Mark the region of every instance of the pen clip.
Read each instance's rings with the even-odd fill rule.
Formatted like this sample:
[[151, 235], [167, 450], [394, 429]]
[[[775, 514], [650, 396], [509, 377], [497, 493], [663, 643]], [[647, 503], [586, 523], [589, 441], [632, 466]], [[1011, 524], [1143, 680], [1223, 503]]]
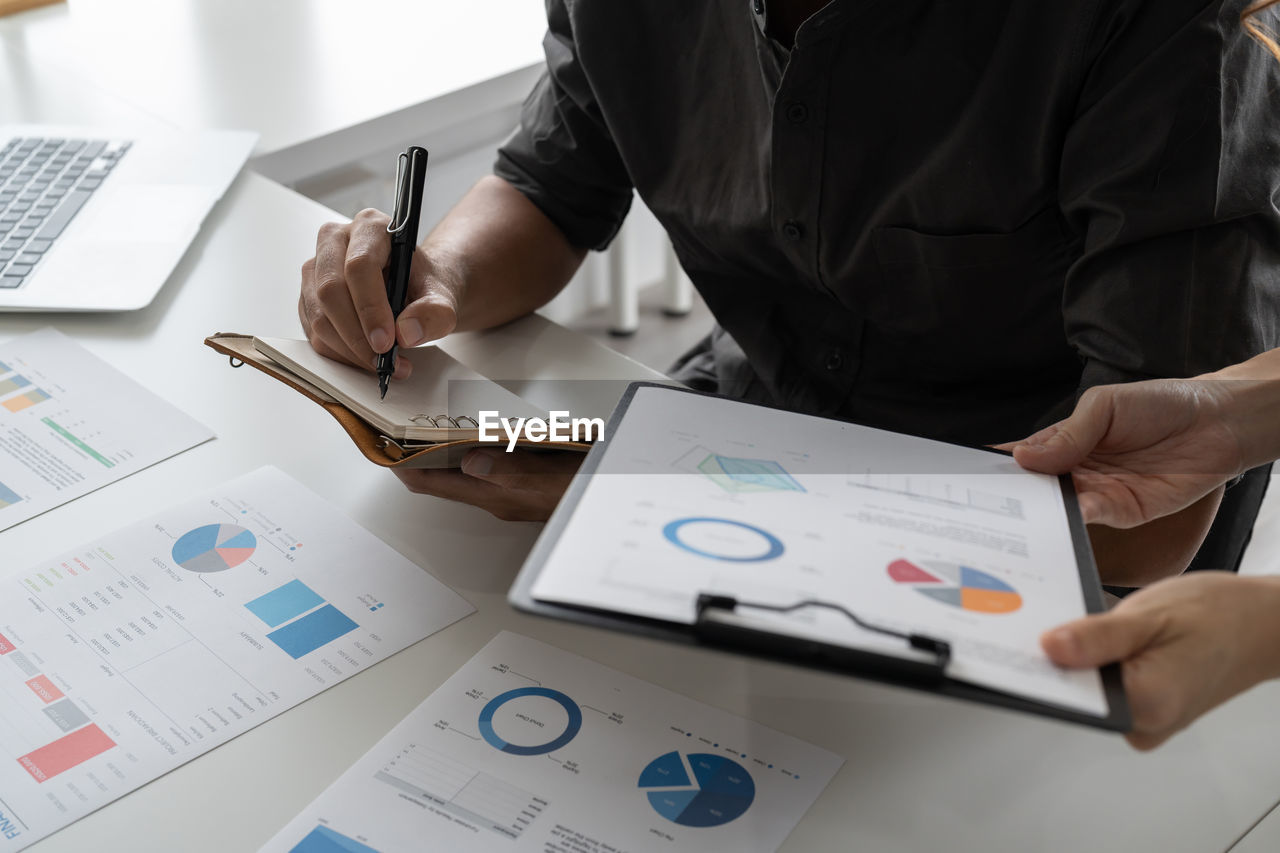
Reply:
[[396, 192], [393, 204], [392, 220], [386, 228], [387, 233], [394, 235], [401, 233], [407, 227], [410, 207], [407, 188], [412, 186], [412, 171], [417, 165], [411, 162], [408, 175], [404, 166], [410, 159], [408, 152], [403, 152], [398, 156], [396, 178]]

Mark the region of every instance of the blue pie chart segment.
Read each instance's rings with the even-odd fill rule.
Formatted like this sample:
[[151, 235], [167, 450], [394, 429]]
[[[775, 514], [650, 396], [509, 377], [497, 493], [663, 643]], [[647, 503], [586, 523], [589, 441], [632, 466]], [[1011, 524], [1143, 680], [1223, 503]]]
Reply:
[[780, 539], [762, 528], [736, 520], [714, 517], [687, 517], [671, 521], [663, 527], [663, 535], [670, 543], [683, 550], [705, 558], [729, 562], [761, 562], [775, 559], [784, 553], [784, 545]]
[[172, 550], [173, 555], [176, 561], [181, 562], [195, 556], [211, 550], [216, 546], [218, 536], [221, 531], [221, 524], [209, 524], [194, 529], [186, 533], [178, 539]]
[[648, 790], [647, 794], [650, 804], [658, 814], [676, 824], [688, 827], [713, 827], [729, 823], [744, 814], [754, 801], [755, 791], [754, 781], [746, 769], [733, 760], [715, 754], [695, 753], [686, 756], [695, 778], [694, 787], [681, 787], [681, 778], [688, 778], [678, 752], [670, 752], [653, 760], [641, 773], [639, 787], [650, 788], [669, 786], [680, 790]]
[[[583, 718], [580, 707], [564, 693], [540, 686], [532, 686], [514, 689], [503, 693], [490, 700], [481, 711], [478, 722], [480, 732], [484, 740], [497, 749], [510, 754], [522, 756], [543, 755], [557, 750], [571, 742], [580, 730]], [[541, 744], [515, 744], [507, 742], [496, 731], [493, 723], [495, 715], [504, 705], [521, 700], [526, 697], [540, 697], [550, 699], [560, 705], [567, 714], [567, 721], [564, 731]]]
[[736, 796], [717, 794], [701, 791], [681, 814], [676, 822], [681, 825], [691, 827], [713, 827], [728, 823], [745, 813], [752, 802]]
[[991, 575], [981, 571], [967, 567], [961, 566], [960, 571], [961, 575], [960, 586], [965, 587], [1003, 592], [1017, 593], [1013, 587]]
[[742, 797], [750, 800], [754, 798], [755, 789], [753, 780], [742, 766], [731, 760], [720, 756], [707, 754], [696, 754], [689, 757], [699, 786], [706, 792]]
[[678, 752], [672, 751], [652, 761], [640, 775], [639, 786], [643, 788], [672, 787], [690, 786], [694, 784], [687, 772]]
[[684, 791], [658, 792], [648, 792], [648, 798], [653, 808], [663, 817], [675, 823], [682, 823], [681, 816], [701, 794], [696, 790], [686, 790]]

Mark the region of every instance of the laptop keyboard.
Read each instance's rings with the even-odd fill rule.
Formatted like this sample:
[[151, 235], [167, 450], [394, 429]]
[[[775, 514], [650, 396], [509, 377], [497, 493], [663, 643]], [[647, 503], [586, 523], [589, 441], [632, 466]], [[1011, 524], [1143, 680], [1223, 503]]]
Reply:
[[10, 139], [0, 150], [0, 289], [12, 289], [22, 285], [57, 238], [101, 184], [130, 146], [129, 141], [27, 137]]

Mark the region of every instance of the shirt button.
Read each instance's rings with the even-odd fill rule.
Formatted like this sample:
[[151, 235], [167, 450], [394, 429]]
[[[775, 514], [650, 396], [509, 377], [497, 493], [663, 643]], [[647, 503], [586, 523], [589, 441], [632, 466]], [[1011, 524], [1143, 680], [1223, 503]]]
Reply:
[[803, 237], [804, 233], [804, 228], [800, 223], [794, 220], [787, 220], [782, 227], [782, 233], [789, 241], [796, 242], [800, 241]]
[[798, 102], [794, 102], [787, 107], [786, 114], [787, 119], [793, 124], [799, 125], [804, 123], [808, 117], [808, 111], [805, 104]]
[[827, 355], [825, 366], [828, 371], [838, 371], [844, 366], [843, 354], [839, 348], [834, 348]]
[[763, 0], [753, 0], [753, 4], [752, 6], [753, 10], [756, 15], [763, 15], [764, 9]]

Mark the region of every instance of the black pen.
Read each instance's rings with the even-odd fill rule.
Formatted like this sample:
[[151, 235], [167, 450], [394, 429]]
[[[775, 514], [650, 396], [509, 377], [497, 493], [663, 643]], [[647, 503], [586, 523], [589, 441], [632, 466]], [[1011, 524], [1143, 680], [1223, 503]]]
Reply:
[[[396, 192], [391, 221], [386, 228], [391, 237], [391, 247], [385, 281], [387, 296], [394, 318], [398, 318], [404, 306], [420, 220], [428, 152], [421, 147], [412, 146], [404, 153], [400, 154], [397, 163]], [[376, 368], [381, 398], [385, 398], [394, 369], [397, 347], [394, 330], [392, 344], [387, 352], [379, 354]]]

